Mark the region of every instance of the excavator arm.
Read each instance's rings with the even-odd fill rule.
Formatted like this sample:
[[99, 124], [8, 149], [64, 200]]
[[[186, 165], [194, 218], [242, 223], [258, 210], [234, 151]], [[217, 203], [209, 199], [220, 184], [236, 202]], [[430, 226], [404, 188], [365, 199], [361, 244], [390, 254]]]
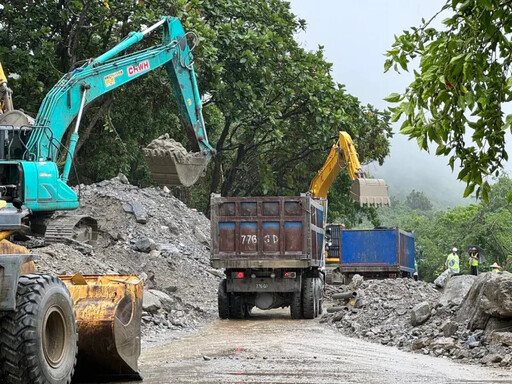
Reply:
[[[187, 36], [180, 21], [173, 17], [164, 17], [161, 21], [141, 32], [133, 32], [124, 40], [113, 48], [61, 78], [44, 99], [36, 118], [24, 158], [33, 161], [56, 161], [59, 152], [62, 148], [62, 140], [69, 126], [76, 119], [67, 153], [66, 161], [60, 179], [66, 184], [73, 160], [75, 146], [78, 139], [78, 130], [84, 108], [97, 98], [129, 82], [162, 66], [166, 69], [188, 135], [196, 150], [202, 151], [204, 167], [208, 163], [214, 151], [208, 140], [202, 114], [202, 105], [194, 73], [192, 53], [187, 43]], [[164, 27], [162, 45], [118, 57], [120, 53], [140, 41], [149, 33], [162, 25]]]
[[316, 174], [311, 183], [309, 191], [313, 197], [325, 199], [332, 184], [342, 169], [346, 167], [348, 174], [352, 181], [351, 197], [361, 205], [390, 205], [390, 201], [387, 192], [387, 187], [383, 179], [371, 179], [365, 178], [352, 139], [348, 133], [340, 130], [338, 140], [331, 148], [331, 150], [323, 166]]

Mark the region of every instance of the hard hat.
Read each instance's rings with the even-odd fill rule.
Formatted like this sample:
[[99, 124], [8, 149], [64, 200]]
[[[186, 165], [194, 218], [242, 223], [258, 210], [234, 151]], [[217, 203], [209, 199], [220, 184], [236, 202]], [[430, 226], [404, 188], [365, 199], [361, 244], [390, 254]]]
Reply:
[[452, 252], [457, 252], [458, 251], [456, 247], [454, 247], [453, 249], [452, 247]]
[[495, 262], [492, 266], [491, 264], [491, 268], [501, 268], [501, 266], [500, 266]]

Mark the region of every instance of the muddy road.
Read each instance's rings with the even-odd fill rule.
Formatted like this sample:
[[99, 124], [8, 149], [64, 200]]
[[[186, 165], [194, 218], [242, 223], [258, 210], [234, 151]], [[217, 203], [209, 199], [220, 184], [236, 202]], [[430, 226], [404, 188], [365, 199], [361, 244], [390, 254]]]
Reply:
[[352, 383], [512, 383], [512, 372], [499, 369], [459, 364], [445, 359], [403, 352], [393, 348], [346, 337], [316, 321], [290, 320], [288, 310], [257, 312], [249, 321], [216, 320], [198, 332], [178, 340], [146, 347], [141, 357], [140, 366], [145, 384], [193, 383]]

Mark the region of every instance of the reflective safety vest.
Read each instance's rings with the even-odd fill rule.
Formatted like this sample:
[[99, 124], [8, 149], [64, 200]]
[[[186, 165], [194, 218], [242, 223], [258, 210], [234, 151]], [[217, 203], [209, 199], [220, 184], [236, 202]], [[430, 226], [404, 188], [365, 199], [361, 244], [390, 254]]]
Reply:
[[459, 259], [458, 255], [451, 253], [447, 256], [446, 263], [446, 265], [449, 269], [452, 274], [460, 273], [459, 260]]
[[478, 255], [476, 254], [473, 259], [470, 256], [469, 262], [470, 266], [478, 266], [479, 264]]

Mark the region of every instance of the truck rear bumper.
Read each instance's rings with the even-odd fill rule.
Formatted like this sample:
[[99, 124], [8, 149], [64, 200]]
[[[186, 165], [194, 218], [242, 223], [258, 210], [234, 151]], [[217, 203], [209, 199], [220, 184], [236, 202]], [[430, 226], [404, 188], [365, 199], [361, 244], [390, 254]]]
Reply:
[[300, 292], [301, 288], [301, 277], [298, 276], [294, 279], [286, 279], [264, 278], [254, 278], [232, 279], [228, 279], [226, 287], [228, 292], [254, 293], [263, 292]]
[[264, 260], [252, 259], [242, 259], [212, 259], [211, 262], [213, 268], [219, 269], [223, 268], [228, 269], [262, 268], [269, 268], [273, 269], [282, 268], [301, 268], [320, 267], [320, 262], [309, 259], [292, 259], [288, 260], [284, 259]]

